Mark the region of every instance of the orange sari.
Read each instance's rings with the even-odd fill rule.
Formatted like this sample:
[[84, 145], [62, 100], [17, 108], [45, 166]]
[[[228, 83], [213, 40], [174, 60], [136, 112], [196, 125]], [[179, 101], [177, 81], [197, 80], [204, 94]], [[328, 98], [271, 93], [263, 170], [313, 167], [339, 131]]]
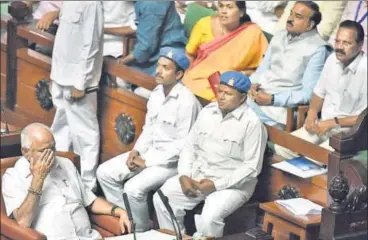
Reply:
[[209, 76], [217, 71], [221, 73], [228, 71], [240, 71], [252, 69], [256, 69], [262, 60], [263, 56], [267, 50], [268, 44], [267, 40], [258, 25], [251, 23], [247, 23], [223, 37], [214, 40], [199, 47], [197, 57], [190, 67], [187, 71], [183, 79], [184, 84], [195, 94], [203, 99], [211, 101], [215, 100], [215, 96], [209, 84], [208, 79]]

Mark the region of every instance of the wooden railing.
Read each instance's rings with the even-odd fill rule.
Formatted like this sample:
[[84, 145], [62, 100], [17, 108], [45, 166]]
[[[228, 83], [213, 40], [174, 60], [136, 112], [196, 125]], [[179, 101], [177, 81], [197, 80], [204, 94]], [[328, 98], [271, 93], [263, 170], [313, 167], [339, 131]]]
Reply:
[[[11, 4], [9, 11], [13, 18], [2, 18], [1, 26], [7, 29], [7, 43], [2, 42], [1, 53], [1, 85], [7, 90], [1, 93], [2, 103], [6, 103], [5, 118], [10, 123], [22, 127], [36, 121], [51, 125], [56, 110], [52, 107], [45, 108], [46, 104], [42, 104], [43, 98], [51, 98], [48, 92], [47, 84], [42, 84], [50, 82], [51, 58], [29, 48], [29, 42], [48, 47], [52, 47], [55, 39], [53, 35], [38, 30], [25, 21], [24, 9], [21, 2]], [[135, 141], [141, 132], [146, 112], [146, 100], [125, 89], [112, 88], [101, 83], [98, 97], [99, 101], [98, 113], [101, 130], [101, 162], [131, 149]], [[113, 59], [105, 57], [103, 67], [104, 73], [121, 78], [133, 84], [152, 90], [156, 85], [154, 78], [127, 66], [118, 63]], [[127, 119], [131, 119], [129, 127], [133, 126], [134, 134], [124, 139], [124, 129]]]

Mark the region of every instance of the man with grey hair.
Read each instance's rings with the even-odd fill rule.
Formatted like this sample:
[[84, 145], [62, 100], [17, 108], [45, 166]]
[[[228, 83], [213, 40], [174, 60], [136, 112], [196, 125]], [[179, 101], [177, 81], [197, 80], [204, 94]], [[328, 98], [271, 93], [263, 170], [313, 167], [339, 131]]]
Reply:
[[55, 141], [53, 135], [48, 127], [39, 123], [34, 123], [27, 126], [21, 133], [22, 157], [18, 160], [13, 168], [7, 169], [2, 179], [2, 189], [7, 215], [14, 219], [20, 226], [27, 227], [31, 227], [40, 232], [46, 235], [47, 239], [101, 239], [100, 235], [97, 231], [92, 229], [86, 209], [87, 208], [92, 212], [98, 214], [112, 215], [120, 217], [120, 222], [122, 233], [131, 232], [131, 226], [127, 216], [126, 211], [111, 204], [101, 198], [97, 198], [92, 192], [85, 187], [78, 172], [73, 163], [69, 160], [61, 157], [55, 156]]

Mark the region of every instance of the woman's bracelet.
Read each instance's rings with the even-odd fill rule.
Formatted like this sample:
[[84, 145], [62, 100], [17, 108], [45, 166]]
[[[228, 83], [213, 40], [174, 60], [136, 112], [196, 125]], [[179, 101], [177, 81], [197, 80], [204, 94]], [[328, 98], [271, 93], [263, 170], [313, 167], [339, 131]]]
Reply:
[[42, 190], [38, 191], [30, 187], [28, 190], [29, 193], [35, 195], [39, 197], [42, 195], [42, 191], [40, 191]]

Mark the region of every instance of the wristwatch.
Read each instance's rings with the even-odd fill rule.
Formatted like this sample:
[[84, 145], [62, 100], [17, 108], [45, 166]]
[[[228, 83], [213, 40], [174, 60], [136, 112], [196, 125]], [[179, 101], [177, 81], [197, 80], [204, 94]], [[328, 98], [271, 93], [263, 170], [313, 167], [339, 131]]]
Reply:
[[115, 210], [120, 207], [115, 205], [114, 205], [111, 210], [111, 216], [117, 216], [115, 214]]
[[336, 124], [336, 127], [334, 128], [340, 128], [341, 126], [338, 118], [336, 117], [335, 116], [334, 120]]
[[275, 96], [273, 93], [271, 96], [271, 101], [270, 105], [274, 105], [275, 97]]

